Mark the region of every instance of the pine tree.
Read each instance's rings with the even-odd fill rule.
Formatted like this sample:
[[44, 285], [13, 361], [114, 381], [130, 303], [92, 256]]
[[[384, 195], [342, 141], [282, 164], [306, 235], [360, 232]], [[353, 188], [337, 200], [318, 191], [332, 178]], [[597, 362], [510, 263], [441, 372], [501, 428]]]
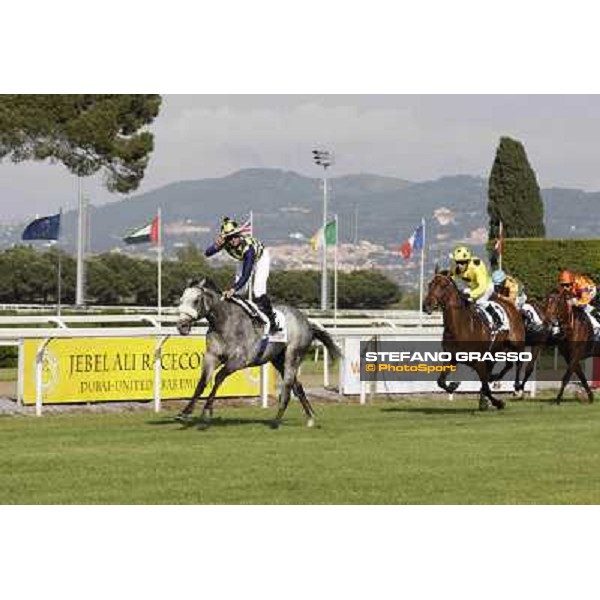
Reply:
[[153, 147], [153, 135], [146, 128], [158, 114], [162, 96], [153, 94], [143, 95], [0, 95], [0, 159], [8, 157], [15, 162], [27, 160], [48, 160], [62, 163], [74, 174], [85, 177], [103, 170], [108, 190], [126, 193], [135, 190], [142, 179]]
[[544, 214], [544, 207], [535, 173], [530, 165], [524, 148], [521, 142], [507, 137], [501, 137], [489, 180], [489, 191], [488, 214], [490, 218], [489, 227], [489, 239], [494, 239], [498, 237], [500, 220], [503, 224], [504, 238], [534, 238], [545, 237]]

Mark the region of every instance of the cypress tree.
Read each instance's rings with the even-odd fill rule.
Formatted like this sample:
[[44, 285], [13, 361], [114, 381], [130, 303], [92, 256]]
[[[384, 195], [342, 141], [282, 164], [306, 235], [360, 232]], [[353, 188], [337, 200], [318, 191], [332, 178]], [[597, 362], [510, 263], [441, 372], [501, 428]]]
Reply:
[[545, 237], [544, 215], [544, 207], [535, 173], [529, 163], [524, 147], [519, 141], [506, 137], [502, 137], [498, 146], [494, 163], [490, 174], [488, 190], [489, 239], [494, 239], [498, 236], [500, 220], [502, 221], [504, 238], [540, 238]]

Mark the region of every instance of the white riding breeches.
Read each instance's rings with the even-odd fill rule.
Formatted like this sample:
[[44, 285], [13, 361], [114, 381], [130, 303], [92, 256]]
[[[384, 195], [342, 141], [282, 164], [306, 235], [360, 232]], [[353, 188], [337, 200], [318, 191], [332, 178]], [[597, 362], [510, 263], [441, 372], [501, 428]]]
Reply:
[[[252, 274], [249, 281], [252, 285], [252, 294], [253, 298], [259, 298], [267, 293], [267, 282], [270, 270], [270, 254], [268, 248], [264, 248], [260, 259], [255, 263]], [[242, 267], [240, 263], [237, 278], [240, 277]], [[248, 289], [248, 282], [242, 291], [242, 292], [246, 293]]]
[[494, 288], [494, 284], [490, 282], [490, 284], [483, 294], [475, 301], [476, 305], [482, 308], [486, 308], [491, 297], [495, 290]]

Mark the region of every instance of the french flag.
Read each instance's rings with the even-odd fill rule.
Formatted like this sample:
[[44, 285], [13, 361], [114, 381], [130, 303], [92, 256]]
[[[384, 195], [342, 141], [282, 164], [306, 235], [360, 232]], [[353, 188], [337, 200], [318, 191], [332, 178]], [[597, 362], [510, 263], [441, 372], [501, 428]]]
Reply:
[[413, 252], [421, 250], [423, 248], [424, 236], [424, 228], [421, 224], [414, 232], [400, 247], [400, 252], [404, 259], [409, 259], [413, 253]]

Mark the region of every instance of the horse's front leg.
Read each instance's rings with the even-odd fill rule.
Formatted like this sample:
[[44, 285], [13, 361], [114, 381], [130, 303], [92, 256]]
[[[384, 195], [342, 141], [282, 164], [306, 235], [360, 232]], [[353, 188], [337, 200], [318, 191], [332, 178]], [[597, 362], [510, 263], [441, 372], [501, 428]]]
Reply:
[[221, 385], [228, 376], [239, 368], [239, 365], [235, 365], [231, 363], [226, 363], [216, 374], [213, 386], [205, 402], [200, 418], [201, 422], [207, 425], [209, 424], [213, 413], [213, 404], [218, 390]]
[[568, 384], [571, 378], [574, 366], [574, 363], [569, 363], [566, 371], [562, 379], [561, 387], [555, 401], [559, 405], [563, 396], [566, 385]]
[[516, 361], [507, 361], [502, 369], [496, 374], [493, 373], [493, 367], [490, 373], [489, 382], [493, 382], [501, 380], [512, 367], [516, 365]]
[[494, 407], [498, 409], [505, 409], [505, 401], [492, 395], [489, 383], [490, 375], [494, 365], [494, 363], [489, 362], [481, 363], [475, 363], [475, 369], [479, 376], [482, 386], [480, 390], [479, 406], [480, 410], [487, 410], [488, 406], [487, 400], [489, 399]]
[[589, 403], [594, 403], [594, 396], [583, 370], [579, 360], [574, 368], [574, 372], [576, 373], [580, 380], [587, 394], [588, 399]]
[[[440, 375], [437, 380], [437, 385], [442, 389], [448, 393], [453, 393], [459, 387], [460, 383], [459, 381], [456, 381], [448, 383], [446, 382], [447, 376], [448, 378], [449, 369], [443, 371]], [[457, 363], [454, 356], [449, 364], [449, 367], [453, 366], [456, 367]]]
[[525, 368], [523, 379], [520, 381], [520, 374], [524, 364], [522, 361], [518, 361], [517, 364], [515, 376], [514, 392], [517, 397], [522, 398], [524, 394], [524, 388], [534, 369], [537, 360], [542, 349], [542, 346], [532, 346], [532, 357]]
[[193, 411], [197, 402], [201, 397], [208, 382], [212, 376], [217, 366], [219, 365], [220, 361], [217, 357], [211, 354], [205, 354], [200, 378], [193, 395], [191, 399], [181, 412], [179, 414], [177, 418], [184, 419], [190, 415]]

